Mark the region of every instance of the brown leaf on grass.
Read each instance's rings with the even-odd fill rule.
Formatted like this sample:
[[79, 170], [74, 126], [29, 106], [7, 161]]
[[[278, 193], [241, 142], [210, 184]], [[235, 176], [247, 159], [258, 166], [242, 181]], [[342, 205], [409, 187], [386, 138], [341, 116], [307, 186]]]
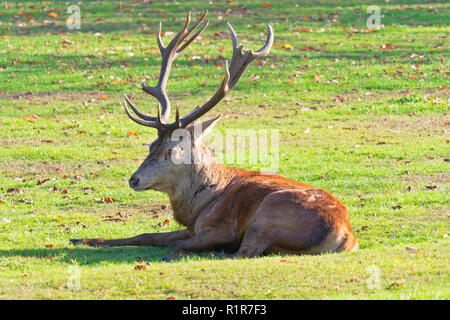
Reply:
[[132, 131], [130, 132], [128, 132], [128, 136], [137, 136], [138, 134], [136, 132]]
[[107, 218], [102, 221], [117, 222], [122, 222], [126, 223], [126, 220], [119, 218]]
[[18, 192], [20, 192], [20, 189], [15, 187], [7, 189], [7, 193]]
[[34, 121], [40, 118], [38, 116], [33, 114], [34, 115], [30, 115], [25, 118], [20, 118], [23, 120]]
[[108, 197], [104, 197], [102, 200], [103, 203], [111, 203], [115, 201], [113, 198]]
[[435, 185], [429, 185], [431, 186], [426, 186], [427, 189], [433, 190], [437, 188], [437, 186]]
[[139, 264], [135, 266], [135, 270], [146, 270], [146, 265], [144, 264]]
[[388, 287], [389, 288], [391, 288], [403, 286], [404, 283], [401, 281], [395, 281], [391, 283]]
[[76, 225], [78, 225], [84, 228], [88, 228], [87, 227], [84, 223], [80, 222], [76, 222]]
[[45, 179], [41, 180], [38, 180], [37, 185], [42, 185], [50, 180], [51, 179]]
[[173, 296], [171, 296], [166, 299], [168, 300], [175, 300], [175, 297]]
[[45, 247], [48, 248], [54, 248], [54, 244], [46, 244]]
[[398, 205], [394, 206], [392, 206], [392, 209], [397, 210], [402, 209], [402, 206]]
[[418, 250], [416, 248], [407, 246], [406, 245], [405, 250], [412, 252], [417, 252]]

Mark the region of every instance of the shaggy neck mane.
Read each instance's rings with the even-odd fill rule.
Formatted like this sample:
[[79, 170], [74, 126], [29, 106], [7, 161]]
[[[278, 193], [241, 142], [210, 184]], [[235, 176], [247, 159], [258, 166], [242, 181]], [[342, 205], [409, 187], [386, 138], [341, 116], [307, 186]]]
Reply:
[[177, 183], [173, 191], [169, 193], [169, 197], [173, 210], [175, 220], [193, 230], [194, 224], [197, 217], [211, 202], [219, 197], [235, 176], [234, 169], [225, 166], [217, 161], [212, 155], [210, 150], [202, 144], [201, 148], [202, 160], [197, 164], [192, 164], [186, 165], [185, 170], [181, 170], [180, 174], [176, 177]]

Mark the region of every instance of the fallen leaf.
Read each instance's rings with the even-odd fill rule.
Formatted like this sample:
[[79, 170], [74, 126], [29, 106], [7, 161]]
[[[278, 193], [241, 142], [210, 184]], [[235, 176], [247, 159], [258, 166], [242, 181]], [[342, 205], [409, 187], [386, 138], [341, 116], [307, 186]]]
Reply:
[[30, 115], [25, 119], [28, 120], [33, 121], [38, 119], [40, 118], [36, 115]]
[[37, 185], [41, 185], [49, 181], [51, 179], [45, 179], [41, 180], [38, 180]]
[[88, 228], [87, 227], [84, 223], [80, 222], [76, 222], [76, 225], [78, 225], [84, 228]]
[[108, 219], [104, 219], [103, 221], [116, 222], [122, 222], [126, 223], [126, 220], [119, 218], [106, 218]]
[[395, 281], [391, 283], [388, 287], [389, 288], [398, 287], [403, 286], [404, 283], [401, 281]]
[[142, 264], [139, 264], [135, 266], [135, 270], [146, 270], [146, 265]]
[[56, 18], [54, 19], [58, 18], [58, 14], [54, 12], [51, 12], [47, 14], [49, 15], [47, 16], [51, 17]]

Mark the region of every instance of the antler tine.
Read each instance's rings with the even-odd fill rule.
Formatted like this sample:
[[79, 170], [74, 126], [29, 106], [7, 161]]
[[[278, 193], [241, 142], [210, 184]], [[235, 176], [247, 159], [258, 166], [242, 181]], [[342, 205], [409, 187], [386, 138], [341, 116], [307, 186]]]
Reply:
[[251, 51], [253, 55], [259, 56], [263, 56], [268, 54], [272, 46], [274, 39], [273, 30], [271, 26], [272, 25], [267, 25], [268, 33], [265, 45], [259, 50], [255, 52]]
[[157, 123], [153, 121], [145, 120], [144, 120], [137, 118], [133, 115], [132, 114], [128, 108], [126, 103], [124, 101], [124, 105], [125, 111], [129, 118], [135, 122], [142, 125], [159, 129], [159, 127]]
[[162, 54], [165, 48], [165, 47], [162, 42], [161, 35], [162, 26], [162, 22], [159, 22], [159, 24], [157, 33], [156, 37], [157, 35], [157, 43], [161, 53]]
[[156, 121], [156, 118], [154, 117], [148, 116], [140, 112], [129, 99], [125, 93], [124, 96], [127, 103], [136, 114], [137, 115], [141, 118], [145, 120], [154, 121]]
[[190, 38], [177, 50], [177, 55], [178, 55], [188, 46], [189, 46], [191, 42], [192, 42], [205, 30], [209, 23], [209, 21], [205, 21], [203, 24], [202, 28], [200, 29]]
[[[234, 30], [229, 22], [227, 22], [227, 24], [232, 40], [233, 51], [238, 48], [238, 39], [236, 34]], [[241, 47], [243, 47], [242, 45]]]
[[247, 69], [251, 62], [257, 58], [268, 54], [270, 50], [273, 43], [274, 37], [273, 30], [270, 25], [267, 26], [268, 30], [268, 33], [266, 41], [263, 47], [259, 50], [255, 52], [249, 50], [244, 53], [243, 50], [243, 46], [238, 46], [238, 39], [235, 32], [230, 23], [227, 22], [228, 28], [230, 32], [232, 40], [233, 48], [233, 53], [231, 61], [230, 66], [231, 79], [229, 85], [231, 89], [235, 86], [240, 79], [243, 74]]
[[163, 128], [167, 129], [167, 125], [166, 123], [162, 121], [161, 116], [161, 109], [159, 104], [158, 103], [157, 112], [157, 117], [158, 125], [162, 128]]
[[[205, 21], [203, 24], [202, 28], [199, 30], [181, 46], [177, 51], [177, 55], [178, 55], [192, 42], [202, 33], [207, 26], [209, 22], [210, 21]], [[203, 22], [206, 16], [208, 11], [205, 11], [201, 17], [198, 20], [187, 32], [183, 39], [187, 37], [192, 31], [196, 29], [199, 24]]]

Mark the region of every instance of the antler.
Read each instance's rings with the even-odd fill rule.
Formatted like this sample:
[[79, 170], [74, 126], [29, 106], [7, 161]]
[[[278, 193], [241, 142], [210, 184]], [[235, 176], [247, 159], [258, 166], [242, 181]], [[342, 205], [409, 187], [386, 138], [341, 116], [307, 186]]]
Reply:
[[[158, 104], [158, 118], [152, 117], [142, 114], [131, 102], [126, 95], [125, 110], [128, 116], [134, 121], [143, 125], [160, 129], [172, 130], [185, 127], [197, 119], [205, 114], [221, 101], [234, 87], [247, 69], [251, 62], [260, 57], [268, 54], [273, 43], [274, 37], [272, 27], [268, 24], [268, 35], [265, 45], [259, 50], [255, 52], [249, 50], [244, 53], [242, 45], [238, 47], [238, 39], [231, 25], [227, 23], [232, 38], [233, 52], [230, 65], [226, 60], [225, 67], [225, 76], [220, 87], [213, 96], [202, 106], [196, 108], [186, 116], [180, 119], [178, 107], [176, 111], [176, 120], [172, 123], [167, 123], [170, 112], [170, 103], [165, 89], [173, 60], [192, 42], [196, 39], [201, 32], [206, 28], [208, 21], [206, 21], [200, 29], [180, 47], [181, 42], [205, 19], [206, 11], [197, 22], [187, 31], [190, 20], [190, 13], [187, 15], [186, 22], [183, 28], [174, 38], [166, 48], [163, 44], [160, 37], [161, 29], [161, 22], [157, 34], [157, 41], [162, 57], [162, 62], [160, 76], [158, 83], [155, 87], [149, 86], [143, 82], [142, 89], [158, 99], [162, 108], [162, 112]], [[127, 106], [127, 103], [140, 119], [133, 116]]]
[[[142, 84], [142, 89], [149, 94], [155, 97], [159, 102], [162, 107], [162, 111], [160, 111], [160, 106], [158, 106], [158, 117], [154, 117], [148, 116], [140, 112], [133, 104], [126, 95], [124, 105], [126, 113], [131, 119], [139, 124], [159, 129], [163, 127], [168, 120], [170, 112], [170, 102], [166, 91], [166, 87], [172, 64], [175, 58], [179, 56], [185, 48], [199, 36], [208, 25], [208, 21], [205, 21], [200, 29], [182, 44], [183, 41], [197, 28], [199, 24], [203, 22], [207, 14], [207, 10], [192, 27], [188, 29], [190, 21], [190, 11], [187, 15], [185, 23], [183, 27], [172, 40], [166, 48], [164, 45], [161, 38], [162, 25], [160, 22], [157, 34], [157, 42], [162, 58], [159, 81], [155, 87], [150, 86], [145, 83]], [[128, 108], [127, 105], [140, 117], [140, 119], [135, 117]]]
[[[185, 127], [189, 124], [205, 114], [221, 101], [234, 87], [247, 69], [251, 62], [258, 58], [268, 54], [273, 43], [274, 37], [272, 27], [268, 24], [268, 33], [265, 45], [259, 50], [255, 52], [249, 50], [244, 53], [243, 50], [243, 46], [238, 46], [238, 39], [231, 25], [227, 23], [232, 38], [233, 52], [230, 66], [228, 66], [228, 61], [226, 61], [225, 68], [225, 76], [220, 87], [216, 92], [211, 99], [206, 102], [202, 107], [198, 107], [179, 121], [181, 127]], [[175, 123], [169, 126], [174, 127]]]

